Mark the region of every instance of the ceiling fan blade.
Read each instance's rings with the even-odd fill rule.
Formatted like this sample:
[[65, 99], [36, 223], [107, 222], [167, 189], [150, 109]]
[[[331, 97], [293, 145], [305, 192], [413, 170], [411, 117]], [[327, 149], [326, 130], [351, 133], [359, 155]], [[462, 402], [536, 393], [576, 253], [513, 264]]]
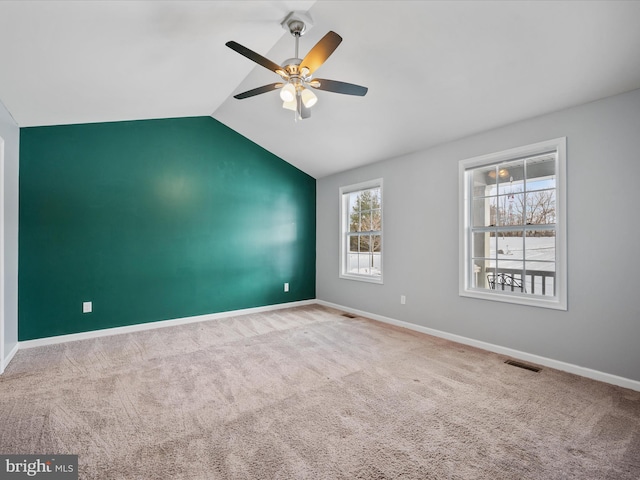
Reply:
[[278, 74], [285, 73], [281, 66], [277, 64], [255, 52], [241, 45], [234, 41], [230, 41], [225, 44], [233, 50], [260, 65]]
[[[361, 96], [365, 96], [369, 88], [353, 84], [333, 80], [323, 79], [315, 79], [309, 84], [315, 89], [350, 95]], [[319, 82], [319, 86], [314, 86], [315, 82]]]
[[326, 60], [335, 50], [343, 39], [336, 33], [332, 31], [329, 31], [308, 53], [302, 61], [300, 67], [305, 67], [309, 69], [309, 74], [311, 74], [326, 61]]
[[282, 88], [283, 84], [281, 83], [274, 83], [272, 84], [266, 85], [235, 95], [234, 94], [234, 98], [239, 99], [243, 99], [251, 97], [257, 95], [269, 92], [279, 88]]

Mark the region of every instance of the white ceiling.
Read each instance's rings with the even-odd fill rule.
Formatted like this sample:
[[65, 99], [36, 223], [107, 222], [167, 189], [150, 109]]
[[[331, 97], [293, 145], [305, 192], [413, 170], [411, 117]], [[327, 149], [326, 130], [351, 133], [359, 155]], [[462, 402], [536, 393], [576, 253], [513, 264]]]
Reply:
[[[316, 178], [372, 162], [405, 154], [498, 126], [640, 87], [640, 1], [322, 1], [47, 1], [0, 1], [0, 98], [21, 127], [141, 119], [210, 115]], [[277, 91], [239, 101], [231, 95], [279, 80], [278, 76], [224, 46], [231, 39], [278, 63], [294, 56], [294, 40], [279, 24], [290, 11], [307, 11], [315, 24], [300, 40], [301, 57], [329, 30], [335, 30], [345, 40], [315, 75], [370, 87], [366, 97], [354, 97], [316, 90], [319, 100], [309, 119], [294, 123], [293, 112], [282, 109]]]

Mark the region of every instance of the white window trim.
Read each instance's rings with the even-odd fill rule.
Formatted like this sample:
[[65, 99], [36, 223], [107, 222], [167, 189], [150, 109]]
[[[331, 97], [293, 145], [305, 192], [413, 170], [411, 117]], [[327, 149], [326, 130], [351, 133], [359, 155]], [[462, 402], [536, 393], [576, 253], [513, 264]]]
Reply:
[[[566, 194], [567, 190], [566, 177], [566, 136], [555, 139], [499, 152], [466, 159], [459, 162], [459, 295], [467, 297], [562, 310], [567, 310], [567, 238], [566, 229], [567, 221]], [[556, 287], [556, 297], [536, 297], [529, 295], [515, 295], [471, 287], [471, 266], [468, 260], [471, 256], [469, 241], [469, 218], [471, 195], [466, 173], [468, 169], [534, 155], [542, 152], [557, 151], [556, 168], [556, 275], [555, 281]]]
[[[383, 179], [380, 178], [351, 185], [340, 187], [339, 191], [340, 211], [339, 219], [340, 223], [339, 230], [340, 259], [339, 260], [339, 278], [379, 284], [383, 284], [384, 268], [384, 209], [383, 186]], [[349, 227], [349, 220], [348, 212], [345, 216], [345, 210], [348, 209], [345, 198], [345, 194], [377, 187], [380, 188], [381, 218], [381, 228], [380, 232], [381, 240], [381, 250], [380, 265], [381, 275], [377, 277], [366, 275], [347, 273], [345, 267], [347, 259], [347, 254], [346, 233]]]

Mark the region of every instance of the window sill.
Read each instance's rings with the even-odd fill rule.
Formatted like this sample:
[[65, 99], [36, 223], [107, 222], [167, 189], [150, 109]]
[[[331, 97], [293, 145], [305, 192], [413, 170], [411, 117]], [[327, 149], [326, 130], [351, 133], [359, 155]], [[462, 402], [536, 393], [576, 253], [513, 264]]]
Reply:
[[360, 275], [350, 274], [340, 274], [338, 278], [349, 280], [353, 280], [362, 282], [379, 284], [383, 284], [383, 280], [382, 277], [377, 277]]
[[484, 290], [477, 289], [459, 290], [459, 296], [506, 303], [544, 308], [566, 311], [567, 307], [566, 300], [560, 299], [556, 297], [536, 297], [519, 295], [510, 293], [488, 292]]

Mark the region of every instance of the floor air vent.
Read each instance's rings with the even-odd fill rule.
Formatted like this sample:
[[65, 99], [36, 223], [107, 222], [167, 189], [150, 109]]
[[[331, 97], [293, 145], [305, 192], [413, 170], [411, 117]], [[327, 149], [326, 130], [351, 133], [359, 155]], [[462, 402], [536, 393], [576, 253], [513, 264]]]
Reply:
[[524, 363], [512, 360], [506, 360], [504, 363], [534, 372], [539, 372], [541, 369], [537, 367]]
[[357, 316], [353, 314], [349, 313], [343, 313], [342, 316], [349, 318], [357, 318]]

